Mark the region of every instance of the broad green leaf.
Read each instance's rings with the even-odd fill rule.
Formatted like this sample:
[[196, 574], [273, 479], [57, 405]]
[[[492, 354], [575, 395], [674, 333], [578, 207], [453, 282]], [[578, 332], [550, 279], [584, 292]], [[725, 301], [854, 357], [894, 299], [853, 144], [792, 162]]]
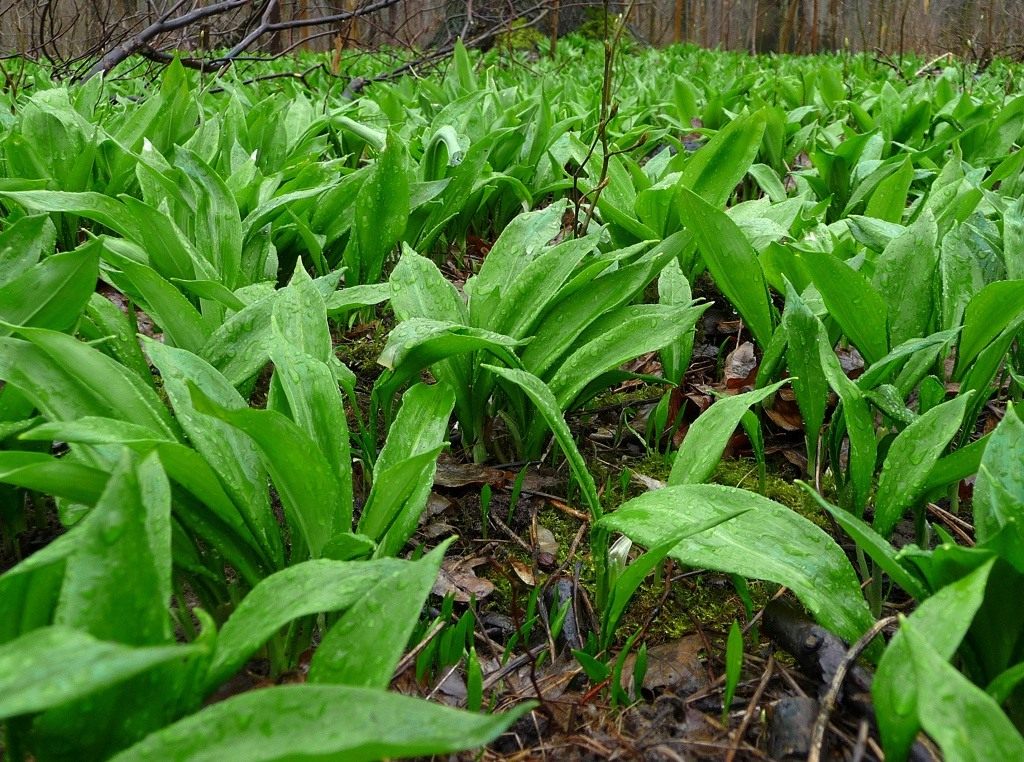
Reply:
[[60, 212], [82, 216], [100, 223], [125, 238], [132, 240], [139, 240], [139, 230], [132, 216], [121, 202], [97, 192], [73, 192], [44, 190], [4, 191], [0, 190], [0, 196], [13, 200], [30, 210], [42, 212]]
[[379, 580], [389, 578], [409, 563], [389, 558], [370, 561], [334, 561], [319, 559], [304, 562], [278, 572], [261, 581], [238, 605], [220, 632], [214, 656], [206, 682], [206, 690], [210, 692], [236, 672], [259, 647], [288, 622], [306, 615], [348, 608]]
[[478, 715], [379, 690], [347, 686], [292, 685], [244, 693], [211, 706], [152, 735], [113, 758], [111, 762], [129, 762], [158, 759], [187, 759], [199, 762], [241, 758], [255, 762], [294, 758], [313, 759], [343, 759], [347, 762], [369, 762], [383, 758], [428, 756], [478, 747], [493, 739], [533, 706], [527, 704], [500, 715]]
[[869, 199], [866, 210], [866, 216], [896, 223], [901, 221], [907, 200], [907, 195], [914, 176], [912, 159], [908, 156], [891, 175], [880, 181]]
[[577, 448], [574, 440], [555, 399], [549, 388], [539, 379], [527, 371], [502, 368], [485, 364], [483, 367], [523, 390], [533, 403], [553, 433], [568, 462], [573, 475], [579, 484], [583, 498], [587, 505], [593, 521], [601, 516], [602, 511], [595, 483], [585, 461]]
[[581, 338], [579, 347], [560, 363], [547, 384], [561, 409], [566, 410], [576, 401], [578, 396], [596, 377], [648, 352], [657, 351], [693, 332], [697, 320], [709, 305], [696, 306], [643, 305], [616, 309], [595, 322]]
[[1017, 321], [1024, 312], [1024, 280], [994, 282], [989, 284], [971, 299], [965, 310], [963, 330], [958, 348], [956, 369], [954, 373], [955, 378], [962, 379], [967, 369], [986, 347], [993, 343], [1006, 328]]
[[875, 515], [873, 525], [880, 535], [888, 537], [903, 514], [918, 498], [932, 468], [960, 427], [970, 394], [961, 394], [956, 398], [940, 405], [920, 416], [897, 436], [890, 447], [882, 469], [875, 501]]
[[1024, 197], [1020, 197], [1005, 209], [1003, 220], [1003, 256], [1008, 280], [1014, 280], [1024, 279]]
[[67, 561], [67, 570], [56, 615], [56, 623], [83, 630], [100, 639], [135, 645], [151, 645], [168, 642], [171, 637], [171, 626], [166, 605], [171, 593], [170, 491], [166, 476], [155, 455], [140, 461], [126, 451], [110, 478], [94, 509], [84, 519], [78, 544]]
[[353, 240], [355, 244], [345, 256], [349, 271], [358, 283], [376, 283], [380, 280], [385, 258], [401, 237], [409, 220], [409, 155], [398, 136], [389, 131], [385, 146], [355, 198], [355, 215], [353, 223]]
[[739, 425], [742, 418], [749, 408], [777, 392], [789, 380], [784, 380], [764, 388], [741, 394], [718, 399], [691, 425], [676, 455], [667, 483], [672, 486], [701, 483], [710, 478], [724, 451], [729, 439]]
[[689, 566], [710, 569], [756, 579], [764, 579], [789, 587], [821, 624], [852, 642], [871, 626], [872, 618], [860, 590], [859, 582], [843, 551], [824, 531], [792, 510], [759, 495], [736, 488], [717, 485], [690, 484], [668, 487], [641, 495], [627, 502], [601, 520], [601, 528], [620, 532], [646, 547], [655, 547], [677, 530], [681, 520], [695, 525], [729, 516], [734, 517], [712, 529], [690, 537], [672, 549], [668, 555]]
[[211, 332], [197, 309], [177, 288], [151, 268], [114, 253], [109, 248], [107, 258], [114, 262], [124, 275], [108, 273], [104, 276], [125, 292], [137, 299], [162, 330], [170, 344], [194, 352], [199, 352], [208, 340]]
[[897, 345], [907, 340], [928, 335], [935, 321], [937, 300], [934, 291], [935, 272], [938, 265], [937, 226], [934, 217], [926, 211], [917, 221], [888, 244], [875, 263], [874, 286], [888, 303], [888, 320], [891, 344]]
[[58, 600], [67, 559], [76, 548], [81, 535], [80, 531], [75, 527], [59, 536], [0, 576], [0, 643], [7, 643], [20, 635], [51, 624]]
[[198, 413], [193, 406], [189, 385], [194, 385], [217, 404], [230, 409], [246, 409], [246, 403], [228, 381], [209, 364], [188, 351], [169, 347], [147, 338], [144, 342], [150, 359], [160, 372], [164, 389], [191, 444], [220, 479], [253, 537], [257, 539], [267, 558], [283, 562], [280, 531], [271, 509], [266, 487], [266, 471], [262, 466], [256, 445], [250, 438], [236, 428], [216, 418]]
[[959, 761], [976, 760], [982, 762], [993, 759], [1015, 759], [1024, 757], [1024, 739], [992, 697], [972, 683], [944, 659], [914, 627], [905, 622], [903, 626], [905, 630], [919, 694], [918, 712], [921, 726], [937, 743], [946, 759]]
[[[761, 144], [765, 129], [765, 119], [761, 111], [734, 119], [717, 133], [691, 157], [683, 169], [680, 179], [681, 188], [691, 191], [716, 210], [724, 207], [736, 187], [750, 168]], [[690, 226], [684, 216], [683, 223]]]
[[52, 253], [56, 242], [56, 229], [47, 215], [43, 214], [23, 217], [13, 222], [0, 233], [0, 270], [3, 274], [0, 278], [0, 286], [5, 285], [39, 262], [42, 257]]
[[522, 365], [538, 378], [549, 378], [558, 360], [568, 353], [581, 334], [597, 319], [608, 312], [632, 301], [636, 295], [655, 279], [663, 267], [682, 252], [690, 238], [689, 233], [676, 233], [663, 240], [638, 261], [593, 278], [579, 288], [567, 294], [564, 288], [551, 304], [550, 310], [538, 325], [534, 338], [522, 353]]
[[93, 505], [102, 493], [109, 477], [108, 472], [63, 458], [57, 458], [46, 453], [0, 450], [0, 482], [10, 484], [86, 505]]
[[418, 375], [420, 371], [440, 361], [470, 352], [485, 350], [510, 366], [517, 366], [519, 362], [512, 349], [525, 343], [506, 336], [481, 329], [448, 322], [419, 318], [412, 318], [401, 323], [389, 334], [387, 343], [377, 361], [390, 371], [381, 376], [380, 382], [384, 395], [388, 397], [404, 384]]
[[840, 326], [847, 337], [855, 344], [869, 364], [873, 364], [887, 354], [889, 349], [888, 330], [888, 308], [886, 303], [865, 276], [834, 256], [825, 252], [801, 253], [800, 259], [810, 274], [813, 283], [821, 295], [829, 314]]
[[337, 480], [340, 500], [340, 527], [349, 528], [352, 523], [352, 462], [346, 411], [337, 380], [328, 364], [301, 351], [281, 335], [277, 335], [270, 356], [275, 366], [273, 383], [281, 388], [287, 401], [287, 415], [315, 442]]
[[[358, 531], [378, 542], [377, 555], [397, 554], [414, 532], [433, 483], [437, 454], [443, 445], [455, 399], [453, 390], [444, 383], [431, 385], [416, 384], [403, 395], [401, 407], [389, 430], [387, 439], [374, 464], [374, 481], [358, 525]], [[395, 491], [391, 482], [408, 481], [409, 488]]]
[[[659, 303], [671, 305], [692, 304], [692, 290], [676, 259], [667, 264], [660, 274], [657, 281], [659, 298]], [[694, 336], [687, 334], [678, 341], [662, 350], [661, 357], [666, 380], [673, 383], [680, 383], [683, 375], [689, 365], [693, 350]]]
[[336, 291], [325, 297], [325, 305], [329, 316], [336, 317], [359, 308], [377, 305], [389, 300], [391, 295], [391, 289], [387, 283], [371, 284], [346, 288]]
[[441, 273], [432, 261], [405, 247], [402, 256], [389, 278], [391, 304], [397, 319], [403, 321], [413, 318], [424, 318], [455, 323], [468, 323], [467, 312], [462, 299], [454, 287]]
[[176, 438], [177, 426], [153, 389], [119, 363], [90, 346], [60, 332], [22, 327], [17, 331], [29, 341], [6, 338], [0, 339], [0, 377], [25, 393], [48, 418], [59, 420], [67, 420], [89, 415], [117, 418], [148, 427], [162, 436]]
[[[285, 294], [289, 287], [255, 299], [239, 312], [232, 315], [212, 333], [199, 355], [216, 368], [234, 385], [238, 386], [256, 374], [269, 361], [269, 348], [273, 331], [274, 306], [279, 298], [288, 300], [295, 298], [293, 293]], [[336, 289], [341, 272], [338, 271], [312, 281], [322, 297]]]
[[523, 338], [530, 335], [549, 305], [586, 255], [596, 248], [599, 235], [593, 235], [565, 241], [540, 253], [508, 283], [501, 293], [501, 299], [490, 314], [489, 321], [484, 327], [517, 338]]
[[148, 670], [157, 665], [179, 660], [200, 650], [198, 646], [168, 645], [163, 646], [133, 647], [119, 643], [99, 640], [81, 631], [59, 626], [51, 626], [32, 631], [0, 647], [0, 719], [35, 713], [70, 702], [114, 685]]
[[273, 410], [229, 409], [213, 400], [197, 386], [188, 381], [195, 410], [230, 424], [246, 434], [255, 442], [264, 465], [278, 490], [292, 533], [293, 562], [304, 557], [318, 557], [325, 543], [334, 535], [351, 528], [342, 524], [345, 518], [344, 505], [338, 480], [316, 443], [289, 418]]
[[255, 280], [254, 273], [241, 273], [243, 239], [240, 215], [236, 200], [224, 181], [198, 154], [186, 148], [178, 148], [175, 153], [175, 164], [193, 184], [194, 192], [191, 224], [196, 236], [196, 250], [212, 264], [221, 282], [230, 290]]
[[[0, 285], [0, 321], [16, 326], [28, 326], [63, 331], [74, 325], [95, 289], [99, 266], [98, 250], [95, 244], [87, 244], [79, 249], [47, 257], [12, 280]], [[12, 330], [0, 324], [0, 335], [8, 335]]]
[[500, 321], [495, 319], [495, 313], [501, 309], [509, 291], [517, 281], [519, 277], [543, 251], [545, 246], [555, 238], [561, 228], [563, 214], [566, 208], [566, 201], [560, 201], [541, 210], [520, 215], [511, 221], [495, 242], [481, 266], [478, 274], [467, 282], [466, 290], [469, 295], [470, 311], [473, 325], [499, 331]]
[[1020, 523], [1024, 509], [1024, 475], [1021, 468], [1022, 444], [1024, 440], [1024, 425], [1015, 406], [1009, 404], [1003, 417], [990, 437], [983, 454], [974, 488], [973, 513], [977, 539], [981, 544], [996, 534], [1007, 523]]
[[611, 645], [617, 625], [629, 602], [646, 577], [670, 552], [674, 547], [687, 538], [700, 533], [713, 530], [720, 524], [730, 520], [744, 511], [715, 517], [708, 521], [695, 526], [689, 525], [678, 527], [675, 535], [668, 538], [629, 564], [613, 583], [608, 603], [602, 613], [601, 630], [601, 644], [605, 648]]
[[819, 436], [824, 420], [829, 388], [821, 363], [818, 342], [820, 321], [787, 281], [786, 303], [782, 319], [782, 327], [785, 331], [788, 346], [786, 358], [790, 374], [794, 377], [792, 385], [803, 421], [808, 460], [808, 473], [814, 473], [817, 456]]
[[757, 256], [746, 237], [729, 216], [686, 188], [681, 188], [678, 200], [679, 213], [686, 227], [693, 233], [702, 256], [718, 287], [740, 314], [751, 332], [762, 347], [767, 346], [773, 332], [773, 319], [767, 284]]
[[909, 619], [905, 620], [889, 645], [878, 666], [871, 691], [878, 708], [877, 719], [886, 754], [896, 759], [905, 758], [921, 725], [919, 717], [924, 703], [924, 686], [917, 675], [908, 637], [907, 622], [943, 661], [950, 659], [967, 633], [973, 619], [983, 602], [986, 585], [994, 563], [990, 561], [921, 602]]
[[945, 331], [937, 332], [925, 338], [919, 338], [911, 339], [895, 347], [887, 354], [875, 362], [858, 378], [856, 383], [861, 390], [867, 391], [881, 384], [887, 383], [891, 377], [899, 368], [899, 361], [923, 354], [928, 350], [943, 347], [952, 342], [959, 332], [956, 328]]
[[329, 629], [316, 649], [310, 666], [309, 679], [310, 683], [328, 683], [384, 689], [390, 685], [396, 667], [419, 620], [424, 603], [437, 577], [444, 554], [450, 542], [446, 542], [418, 561], [404, 564], [389, 576], [383, 576], [367, 589], [357, 602]]
[[832, 515], [838, 524], [871, 559], [898, 585], [909, 595], [916, 600], [924, 600], [928, 594], [920, 581], [899, 563], [897, 550], [884, 538], [876, 532], [866, 523], [849, 512], [834, 506], [823, 498], [809, 485], [801, 483], [806, 492], [811, 495], [822, 508]]

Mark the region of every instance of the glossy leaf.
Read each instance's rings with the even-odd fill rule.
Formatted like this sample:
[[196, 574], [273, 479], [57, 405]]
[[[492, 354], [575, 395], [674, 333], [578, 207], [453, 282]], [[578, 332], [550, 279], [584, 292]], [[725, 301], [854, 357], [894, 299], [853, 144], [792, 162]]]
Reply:
[[872, 618], [860, 590], [859, 582], [843, 551], [824, 531], [791, 510], [759, 495], [736, 488], [717, 485], [688, 484], [666, 487], [634, 498], [603, 518], [600, 525], [603, 529], [617, 531], [648, 547], [655, 547], [677, 530], [680, 521], [699, 523], [735, 516], [713, 529], [688, 538], [674, 547], [668, 554], [687, 566], [711, 569], [755, 579], [765, 579], [789, 587], [820, 623], [852, 642], [871, 626]]
[[750, 331], [762, 347], [767, 346], [773, 332], [773, 320], [767, 284], [756, 254], [745, 236], [729, 216], [687, 189], [682, 187], [678, 199], [680, 216], [695, 238], [698, 247], [717, 286], [739, 312]]
[[528, 704], [500, 715], [477, 715], [434, 704], [419, 699], [373, 689], [345, 686], [293, 685], [248, 692], [216, 704], [158, 732], [113, 758], [112, 762], [132, 762], [139, 760], [187, 758], [195, 762], [229, 759], [276, 760], [296, 757], [347, 760], [351, 762], [370, 762], [381, 758], [443, 754], [481, 746], [494, 738], [532, 707]]
[[675, 458], [668, 480], [668, 485], [698, 484], [709, 479], [722, 456], [725, 448], [747, 410], [752, 406], [766, 399], [780, 389], [788, 381], [780, 381], [768, 387], [737, 395], [719, 398], [691, 425]]

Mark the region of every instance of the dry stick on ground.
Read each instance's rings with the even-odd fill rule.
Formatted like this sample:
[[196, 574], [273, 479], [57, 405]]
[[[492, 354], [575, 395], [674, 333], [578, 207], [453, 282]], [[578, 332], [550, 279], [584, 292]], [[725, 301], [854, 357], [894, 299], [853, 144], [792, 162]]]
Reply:
[[757, 687], [749, 702], [746, 710], [736, 731], [733, 744], [726, 756], [725, 762], [732, 762], [738, 752], [743, 742], [743, 738], [764, 692], [774, 672], [774, 656], [769, 655], [763, 674]]
[[821, 709], [815, 723], [812, 734], [812, 746], [808, 758], [808, 762], [820, 762], [823, 748], [825, 735], [831, 714], [836, 704], [846, 676], [848, 672], [862, 652], [885, 628], [897, 622], [899, 618], [894, 616], [878, 620], [847, 652], [841, 663], [837, 667], [827, 692], [821, 702]]

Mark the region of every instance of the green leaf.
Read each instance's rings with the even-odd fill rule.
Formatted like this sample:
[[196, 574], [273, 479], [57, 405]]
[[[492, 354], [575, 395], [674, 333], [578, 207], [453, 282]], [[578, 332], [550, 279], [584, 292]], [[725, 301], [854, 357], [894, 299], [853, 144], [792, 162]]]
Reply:
[[171, 638], [171, 625], [166, 604], [171, 595], [170, 491], [166, 476], [155, 454], [140, 462], [126, 451], [112, 474], [96, 506], [84, 519], [78, 545], [67, 561], [67, 570], [56, 615], [56, 623], [84, 630], [96, 638], [134, 645], [151, 645], [168, 642]]
[[403, 321], [415, 318], [424, 318], [455, 323], [468, 323], [467, 311], [461, 297], [453, 285], [446, 279], [432, 261], [405, 247], [402, 256], [389, 278], [391, 304], [397, 319]]
[[[16, 326], [29, 326], [63, 331], [74, 325], [95, 289], [99, 268], [99, 258], [96, 244], [88, 244], [78, 249], [48, 257], [0, 287], [0, 321]], [[12, 330], [0, 324], [0, 335], [8, 335]]]
[[119, 363], [90, 346], [60, 332], [22, 327], [17, 331], [29, 341], [6, 338], [0, 339], [0, 377], [21, 390], [48, 418], [60, 420], [73, 419], [88, 415], [116, 418], [148, 427], [162, 436], [176, 439], [177, 426], [153, 389]]
[[3, 274], [0, 278], [0, 286], [5, 285], [19, 276], [38, 262], [45, 255], [52, 254], [56, 241], [56, 229], [46, 214], [22, 217], [9, 224], [0, 234], [0, 270]]
[[550, 254], [550, 249], [545, 253], [544, 248], [559, 232], [567, 202], [561, 200], [543, 209], [519, 215], [506, 226], [488, 253], [476, 276], [470, 279], [466, 285], [473, 325], [500, 332], [502, 321], [495, 318], [496, 312], [508, 312], [507, 296], [520, 277], [538, 257]]
[[310, 683], [330, 683], [383, 689], [387, 688], [418, 621], [425, 601], [437, 577], [449, 540], [418, 561], [404, 564], [392, 574], [379, 578], [365, 593], [328, 631], [315, 651], [310, 667], [309, 678]]
[[39, 712], [82, 698], [160, 665], [200, 652], [199, 646], [170, 645], [133, 648], [119, 643], [98, 640], [83, 632], [65, 627], [53, 626], [34, 630], [0, 647], [0, 719]]
[[121, 202], [97, 192], [75, 192], [40, 190], [28, 190], [24, 191], [0, 191], [0, 197], [10, 198], [29, 210], [44, 212], [60, 212], [79, 215], [98, 222], [122, 236], [131, 240], [139, 240], [139, 230], [133, 218]]
[[581, 334], [601, 316], [632, 301], [658, 274], [668, 263], [682, 252], [690, 238], [689, 233], [676, 233], [663, 240], [638, 261], [595, 277], [591, 274], [584, 285], [567, 293], [564, 287], [550, 304], [549, 311], [537, 326], [534, 338], [522, 354], [523, 367], [540, 378], [549, 378], [558, 360], [570, 351]]
[[918, 220], [888, 244], [876, 261], [873, 285], [888, 302], [888, 319], [891, 344], [896, 345], [908, 340], [928, 335], [935, 321], [937, 300], [934, 293], [935, 272], [938, 265], [938, 250], [936, 245], [938, 230], [934, 217], [927, 210]]
[[927, 600], [923, 600], [909, 619], [904, 621], [880, 660], [871, 691], [877, 707], [877, 719], [886, 754], [896, 759], [905, 758], [921, 725], [920, 716], [925, 688], [917, 674], [908, 637], [908, 623], [943, 662], [950, 659], [967, 633], [971, 622], [983, 603], [986, 587], [994, 562], [989, 561], [957, 581], [940, 589]]
[[[517, 338], [524, 338], [532, 333], [545, 312], [584, 257], [596, 248], [599, 234], [593, 234], [586, 237], [565, 241], [540, 253], [509, 281], [501, 292], [501, 297], [483, 327]], [[479, 301], [471, 299], [471, 310], [474, 321], [478, 321]]]
[[[681, 190], [691, 191], [716, 210], [723, 207], [750, 168], [760, 147], [766, 126], [765, 117], [760, 111], [750, 115], [736, 118], [719, 131], [689, 159], [682, 171], [680, 179]], [[684, 217], [683, 222], [689, 226]]]
[[676, 545], [668, 554], [685, 565], [767, 580], [789, 587], [821, 624], [852, 642], [871, 626], [872, 618], [861, 592], [858, 580], [843, 551], [824, 531], [792, 510], [759, 495], [736, 488], [717, 485], [691, 484], [667, 487], [640, 495], [601, 519], [602, 529], [618, 531], [646, 547], [654, 547], [675, 532], [681, 519], [697, 524], [741, 513], [711, 530], [695, 535]]
[[10, 484], [86, 505], [93, 505], [102, 493], [109, 478], [109, 472], [71, 461], [66, 457], [58, 458], [44, 453], [0, 450], [0, 482]]
[[803, 421], [808, 459], [807, 473], [815, 473], [819, 436], [824, 420], [829, 388], [821, 362], [818, 344], [819, 320], [787, 281], [786, 302], [781, 324], [785, 331], [788, 347], [786, 358], [790, 374], [794, 377], [792, 385]]
[[903, 628], [906, 633], [911, 660], [914, 667], [919, 703], [918, 715], [923, 728], [937, 743], [947, 760], [965, 760], [1018, 759], [1024, 757], [1024, 739], [992, 697], [972, 683], [944, 659], [913, 626], [905, 622]]
[[857, 347], [870, 365], [878, 361], [888, 353], [889, 347], [887, 322], [889, 307], [865, 276], [834, 256], [825, 252], [800, 253], [800, 260], [810, 274], [813, 283], [820, 293], [830, 316], [839, 324], [845, 334]]
[[556, 400], [548, 387], [538, 378], [529, 372], [517, 369], [508, 369], [484, 364], [482, 367], [523, 390], [531, 400], [553, 433], [568, 462], [573, 475], [579, 484], [583, 498], [587, 505], [592, 519], [596, 521], [601, 515], [602, 511], [595, 483], [585, 462], [577, 447]]
[[496, 737], [533, 706], [527, 703], [501, 715], [476, 715], [405, 696], [372, 689], [344, 686], [292, 685], [249, 692], [223, 701], [156, 733], [113, 758], [112, 762], [160, 759], [187, 759], [198, 762], [240, 758], [254, 762], [293, 758], [316, 759], [343, 759], [347, 762], [367, 762], [384, 758], [444, 754], [480, 746]]
[[730, 217], [686, 188], [681, 188], [678, 203], [679, 213], [684, 223], [693, 234], [705, 262], [717, 286], [738, 311], [751, 332], [762, 347], [766, 347], [773, 333], [773, 320], [767, 285], [758, 257], [743, 233]]
[[59, 536], [0, 576], [0, 643], [9, 642], [21, 634], [51, 624], [64, 574], [66, 560], [75, 549], [81, 534], [75, 527]]
[[370, 561], [335, 561], [316, 559], [291, 566], [264, 579], [241, 601], [221, 630], [206, 681], [206, 690], [211, 691], [234, 674], [259, 647], [288, 622], [306, 615], [343, 609], [352, 605], [380, 580], [389, 578], [405, 567], [408, 562], [391, 559], [381, 559]]
[[935, 407], [919, 417], [898, 435], [891, 445], [882, 469], [875, 501], [874, 529], [887, 538], [903, 514], [919, 497], [931, 470], [960, 427], [970, 394], [962, 394], [956, 398]]
[[676, 533], [638, 558], [623, 571], [613, 583], [608, 602], [602, 614], [601, 628], [602, 632], [601, 643], [602, 648], [607, 648], [611, 645], [617, 625], [629, 602], [648, 574], [684, 539], [703, 532], [712, 530], [720, 524], [740, 515], [743, 511], [715, 517], [708, 521], [696, 525], [688, 524], [681, 528], [677, 527]]
[[897, 551], [887, 540], [876, 532], [866, 523], [849, 512], [834, 506], [819, 495], [810, 485], [799, 482], [806, 492], [812, 496], [821, 508], [829, 512], [839, 525], [870, 558], [901, 588], [915, 600], [920, 601], [926, 599], [928, 593], [920, 581], [916, 577], [900, 564]]
[[254, 441], [277, 489], [293, 532], [293, 561], [307, 555], [317, 558], [325, 543], [334, 535], [351, 527], [341, 525], [345, 518], [340, 487], [337, 477], [314, 441], [290, 419], [273, 410], [229, 409], [214, 401], [198, 387], [189, 382], [193, 405], [196, 411], [219, 419], [239, 429]]
[[697, 320], [710, 304], [696, 306], [643, 305], [624, 308], [611, 312], [595, 323], [583, 336], [577, 349], [558, 365], [548, 384], [562, 410], [568, 409], [581, 393], [596, 377], [648, 352], [654, 352], [683, 337], [692, 334]]
[[382, 375], [379, 382], [384, 398], [388, 398], [404, 384], [418, 375], [420, 371], [436, 363], [465, 353], [484, 350], [511, 366], [519, 366], [519, 360], [511, 350], [525, 342], [485, 330], [448, 322], [419, 318], [412, 318], [401, 323], [392, 330], [378, 362], [391, 372]]
[[192, 403], [190, 384], [198, 387], [209, 398], [221, 406], [230, 409], [247, 409], [246, 403], [230, 383], [215, 368], [188, 351], [169, 347], [153, 340], [145, 339], [144, 344], [152, 362], [160, 372], [164, 389], [185, 432], [191, 445], [209, 465], [223, 485], [252, 536], [263, 550], [263, 555], [275, 566], [283, 564], [283, 550], [279, 526], [271, 508], [266, 484], [267, 476], [256, 445], [251, 438], [235, 427], [217, 418], [197, 412]]
[[963, 330], [958, 348], [956, 368], [954, 372], [954, 378], [962, 379], [965, 372], [986, 347], [992, 344], [1007, 327], [1016, 322], [1024, 312], [1024, 280], [992, 282], [974, 296], [965, 309]]
[[973, 513], [978, 542], [982, 543], [996, 535], [1003, 526], [1012, 523], [1020, 524], [1024, 518], [1024, 475], [1021, 468], [1021, 448], [1024, 441], [1024, 425], [1015, 407], [1009, 403], [1002, 419], [992, 433], [983, 454], [974, 488]]
[[776, 392], [786, 383], [788, 379], [764, 388], [741, 394], [718, 399], [692, 424], [676, 455], [668, 480], [668, 485], [698, 484], [709, 479], [720, 459], [729, 439], [738, 427], [743, 416], [751, 406], [757, 404]]
[[108, 272], [105, 276], [121, 290], [136, 298], [165, 334], [166, 339], [173, 345], [194, 352], [199, 352], [208, 340], [211, 332], [199, 312], [177, 288], [150, 267], [133, 261], [126, 257], [118, 255], [108, 248], [107, 259], [111, 259], [120, 269], [123, 275]]
[[847, 479], [852, 485], [852, 502], [858, 516], [862, 513], [872, 488], [877, 457], [877, 443], [874, 426], [874, 417], [859, 386], [847, 377], [829, 341], [824, 327], [820, 325], [818, 333], [819, 355], [821, 366], [830, 385], [842, 402], [843, 420], [849, 440], [849, 451], [847, 471]]
[[907, 200], [907, 195], [914, 176], [913, 162], [908, 155], [895, 171], [879, 183], [869, 199], [865, 214], [869, 217], [880, 219], [898, 224], [902, 219]]
[[175, 165], [194, 185], [192, 223], [196, 240], [196, 250], [209, 261], [219, 276], [219, 280], [230, 290], [257, 280], [256, 273], [242, 273], [242, 226], [237, 202], [221, 176], [194, 152], [186, 148], [179, 147], [175, 152]]
[[738, 683], [741, 676], [743, 657], [743, 635], [737, 621], [734, 620], [729, 631], [726, 649], [726, 678], [722, 712], [723, 718], [727, 718]]

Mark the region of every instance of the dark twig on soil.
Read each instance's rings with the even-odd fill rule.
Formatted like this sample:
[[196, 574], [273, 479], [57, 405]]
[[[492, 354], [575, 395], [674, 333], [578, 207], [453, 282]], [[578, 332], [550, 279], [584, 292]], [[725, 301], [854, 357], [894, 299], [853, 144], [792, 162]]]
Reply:
[[898, 621], [898, 617], [886, 617], [878, 621], [856, 641], [836, 668], [831, 682], [828, 689], [821, 702], [821, 709], [813, 729], [811, 750], [808, 756], [808, 762], [820, 762], [823, 748], [825, 735], [831, 714], [834, 709], [840, 695], [846, 675], [864, 650], [885, 628], [894, 624]]
[[734, 737], [734, 741], [725, 758], [725, 762], [732, 762], [741, 747], [745, 733], [756, 712], [757, 707], [774, 671], [774, 657], [770, 655], [758, 685], [748, 704]]

